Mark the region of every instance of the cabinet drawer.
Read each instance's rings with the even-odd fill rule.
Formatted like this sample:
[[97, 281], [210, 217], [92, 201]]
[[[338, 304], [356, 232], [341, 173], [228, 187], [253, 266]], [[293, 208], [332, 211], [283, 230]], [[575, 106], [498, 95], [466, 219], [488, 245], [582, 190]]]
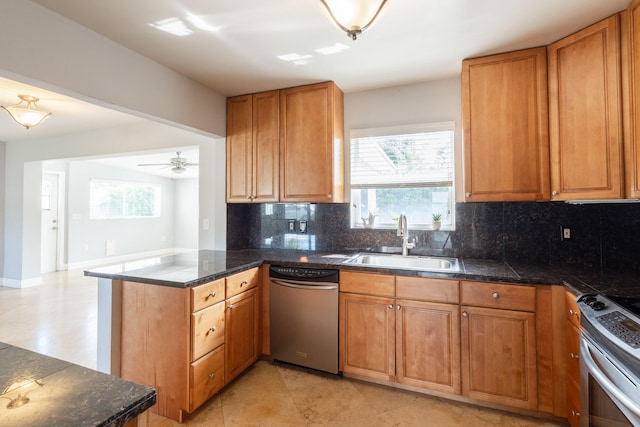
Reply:
[[196, 360], [215, 348], [224, 343], [225, 331], [225, 303], [221, 302], [212, 306], [192, 314], [192, 323], [191, 327], [192, 339], [192, 360]]
[[249, 270], [230, 276], [226, 278], [226, 299], [230, 298], [240, 293], [257, 286], [259, 277], [259, 268], [254, 268]]
[[448, 303], [458, 304], [459, 300], [459, 281], [436, 279], [401, 276], [396, 276], [396, 297], [403, 299], [417, 300]]
[[395, 297], [395, 277], [386, 275], [342, 271], [340, 274], [340, 291], [345, 292], [380, 296], [391, 297]]
[[580, 311], [577, 304], [576, 300], [576, 296], [572, 293], [567, 291], [565, 294], [565, 309], [567, 318], [575, 327], [580, 328]]
[[536, 294], [536, 287], [483, 282], [474, 282], [462, 281], [460, 289], [461, 291], [461, 304], [466, 305], [486, 307], [522, 311], [528, 311], [535, 312]]
[[225, 279], [220, 279], [202, 285], [191, 288], [191, 301], [192, 311], [195, 312], [224, 300], [225, 298]]
[[575, 327], [571, 321], [566, 321], [566, 335], [567, 367], [567, 375], [578, 383], [580, 379], [580, 364], [579, 360], [580, 348], [580, 341], [579, 330]]
[[220, 347], [190, 365], [190, 412], [193, 411], [205, 402], [224, 386], [224, 345]]

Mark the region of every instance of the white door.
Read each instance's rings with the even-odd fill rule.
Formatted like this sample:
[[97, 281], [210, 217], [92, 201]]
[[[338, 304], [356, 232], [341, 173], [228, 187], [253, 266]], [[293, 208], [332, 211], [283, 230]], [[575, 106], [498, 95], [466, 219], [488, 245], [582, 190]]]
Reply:
[[58, 175], [48, 173], [44, 173], [42, 178], [41, 233], [41, 273], [53, 272], [57, 270], [58, 236], [59, 225], [58, 216]]

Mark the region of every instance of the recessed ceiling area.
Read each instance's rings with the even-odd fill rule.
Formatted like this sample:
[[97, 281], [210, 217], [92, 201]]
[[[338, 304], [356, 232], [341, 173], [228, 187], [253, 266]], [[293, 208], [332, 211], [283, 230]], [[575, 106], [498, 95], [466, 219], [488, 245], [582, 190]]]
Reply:
[[[548, 44], [626, 8], [632, 0], [549, 0], [527, 1], [499, 0], [399, 0], [387, 2], [378, 22], [354, 42], [327, 20], [318, 0], [196, 0], [186, 1], [164, 0], [32, 0], [43, 6], [226, 96], [256, 92], [332, 80], [346, 93], [370, 89], [410, 84], [460, 75], [461, 59]], [[321, 51], [332, 48], [336, 51], [328, 55]], [[335, 49], [336, 44], [346, 45], [348, 49]]]

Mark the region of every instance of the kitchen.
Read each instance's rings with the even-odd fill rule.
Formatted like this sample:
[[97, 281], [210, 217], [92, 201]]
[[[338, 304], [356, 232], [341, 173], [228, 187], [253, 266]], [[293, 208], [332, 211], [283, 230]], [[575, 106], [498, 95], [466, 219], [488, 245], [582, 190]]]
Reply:
[[[527, 260], [581, 263], [595, 267], [634, 266], [633, 254], [633, 243], [635, 210], [634, 205], [613, 205], [573, 206], [561, 204], [533, 203], [457, 204], [457, 227], [451, 242], [460, 252], [463, 257], [494, 259], [503, 259], [513, 262]], [[372, 126], [365, 119], [375, 120], [375, 115], [366, 116], [366, 108], [356, 109], [358, 100], [367, 105], [367, 97], [378, 95], [389, 105], [423, 105], [422, 99], [441, 99], [451, 97], [453, 103], [459, 102], [460, 84], [458, 78], [437, 83], [428, 83], [370, 93], [358, 93], [347, 97], [345, 119], [354, 128]], [[339, 232], [352, 239], [354, 235], [371, 241], [366, 246], [384, 245], [397, 246], [397, 239], [390, 231], [378, 231], [352, 230], [347, 227]], [[460, 107], [459, 103], [452, 107], [451, 114], [443, 114], [443, 105], [415, 109], [415, 115], [428, 114], [428, 117], [419, 117], [420, 121], [439, 121], [455, 119], [460, 124]], [[558, 238], [559, 226], [570, 226], [573, 238], [567, 241]], [[337, 218], [347, 219], [349, 208], [330, 206], [326, 209], [336, 209]], [[394, 121], [390, 114], [386, 114], [372, 125], [385, 125], [385, 120]], [[336, 250], [331, 241], [321, 241], [321, 249]], [[227, 232], [232, 233], [243, 228], [243, 223], [234, 228], [228, 225]], [[308, 222], [309, 232], [315, 232], [317, 224]], [[398, 114], [408, 121], [412, 118], [399, 110]], [[403, 94], [417, 94], [425, 96], [404, 98]], [[535, 244], [520, 237], [536, 237]], [[447, 96], [442, 96], [442, 87], [448, 87]], [[261, 220], [254, 215], [246, 217], [253, 221]], [[420, 236], [419, 243], [427, 241], [427, 237]], [[615, 227], [622, 223], [626, 227]], [[397, 98], [397, 103], [389, 102]], [[247, 206], [239, 208], [255, 209]], [[384, 97], [389, 94], [396, 97]]]

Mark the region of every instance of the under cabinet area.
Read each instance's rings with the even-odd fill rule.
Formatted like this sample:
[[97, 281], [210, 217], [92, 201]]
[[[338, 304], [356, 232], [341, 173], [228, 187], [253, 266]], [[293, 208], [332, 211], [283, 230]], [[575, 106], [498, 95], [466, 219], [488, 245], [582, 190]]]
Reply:
[[344, 94], [333, 81], [229, 98], [227, 98], [227, 178], [227, 203], [278, 202], [342, 202], [344, 198]]
[[191, 288], [165, 286], [130, 282], [122, 282], [122, 327], [120, 349], [120, 374], [122, 378], [153, 387], [157, 390], [157, 403], [151, 410], [163, 416], [182, 422], [195, 410], [257, 360], [259, 353], [259, 308], [258, 287], [260, 275], [259, 267]]

